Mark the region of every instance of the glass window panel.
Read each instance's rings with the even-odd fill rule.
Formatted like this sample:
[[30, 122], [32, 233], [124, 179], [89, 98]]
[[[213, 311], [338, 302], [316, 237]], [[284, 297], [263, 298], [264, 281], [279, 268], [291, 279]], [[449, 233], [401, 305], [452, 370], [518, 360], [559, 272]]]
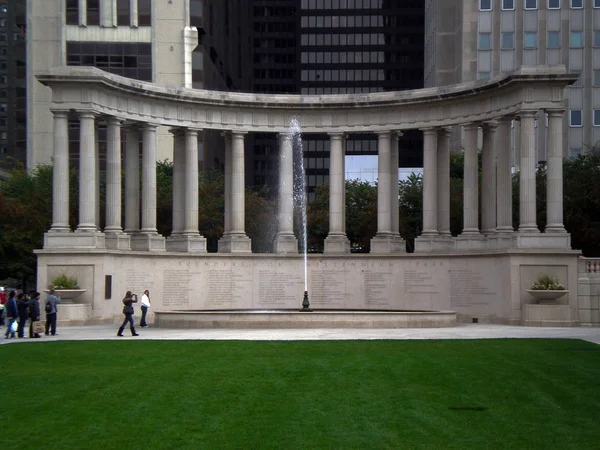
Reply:
[[480, 10], [484, 11], [491, 10], [492, 6], [492, 1], [490, 0], [480, 0]]
[[583, 43], [582, 32], [580, 31], [572, 31], [571, 34], [571, 39], [570, 44], [571, 48], [579, 48], [583, 47]]
[[573, 127], [577, 127], [582, 126], [582, 110], [580, 109], [574, 109], [570, 110], [570, 126]]
[[548, 8], [551, 9], [559, 9], [560, 7], [560, 0], [548, 0]]
[[600, 110], [598, 109], [594, 110], [593, 111], [593, 125], [596, 126], [600, 126]]
[[491, 49], [491, 34], [489, 33], [479, 33], [479, 49], [482, 50], [487, 50]]
[[537, 9], [537, 0], [525, 0], [525, 9]]
[[514, 47], [514, 33], [510, 32], [511, 33], [502, 33], [502, 49], [513, 49]]
[[537, 33], [535, 32], [525, 32], [524, 35], [524, 48], [536, 48], [537, 46]]
[[548, 48], [551, 49], [555, 49], [560, 48], [560, 35], [558, 31], [549, 31], [548, 34]]
[[571, 0], [571, 8], [583, 8], [583, 0]]
[[513, 10], [514, 8], [514, 0], [502, 0], [502, 9], [505, 10]]

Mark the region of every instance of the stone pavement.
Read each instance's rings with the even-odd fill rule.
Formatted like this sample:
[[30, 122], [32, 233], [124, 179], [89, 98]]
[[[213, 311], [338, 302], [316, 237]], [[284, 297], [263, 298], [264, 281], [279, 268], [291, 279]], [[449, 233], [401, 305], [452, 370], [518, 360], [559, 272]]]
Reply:
[[150, 327], [137, 329], [140, 337], [132, 337], [127, 329], [122, 338], [116, 336], [118, 325], [67, 327], [57, 327], [58, 336], [44, 336], [40, 339], [6, 339], [0, 336], [0, 344], [23, 342], [41, 342], [75, 340], [132, 340], [255, 340], [259, 341], [274, 340], [377, 340], [430, 339], [479, 339], [502, 338], [558, 338], [581, 339], [600, 344], [600, 328], [555, 328], [476, 324], [460, 324], [450, 328], [408, 328], [386, 329], [166, 329]]

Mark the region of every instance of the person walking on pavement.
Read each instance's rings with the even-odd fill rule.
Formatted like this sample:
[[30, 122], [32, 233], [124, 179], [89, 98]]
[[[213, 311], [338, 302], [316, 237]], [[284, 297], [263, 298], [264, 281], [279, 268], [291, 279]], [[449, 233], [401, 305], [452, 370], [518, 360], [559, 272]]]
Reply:
[[49, 293], [46, 299], [45, 304], [46, 319], [45, 330], [45, 335], [49, 335], [49, 331], [54, 337], [56, 335], [57, 313], [57, 304], [61, 302], [60, 297], [56, 293], [54, 286], [50, 285], [49, 288]]
[[4, 305], [6, 304], [7, 300], [5, 289], [4, 287], [0, 286], [0, 326], [2, 326], [5, 324], [4, 315]]
[[133, 303], [137, 303], [137, 295], [131, 293], [131, 291], [127, 291], [126, 295], [122, 301], [124, 305], [123, 309], [123, 313], [125, 316], [124, 320], [118, 331], [117, 336], [122, 337], [123, 335], [123, 331], [127, 323], [129, 323], [132, 336], [139, 336], [134, 327], [134, 322], [133, 318], [134, 310]]
[[31, 299], [29, 302], [29, 316], [30, 320], [29, 333], [29, 338], [41, 338], [41, 335], [33, 332], [33, 326], [34, 322], [40, 321], [40, 308], [39, 304], [40, 292], [35, 292], [31, 294]]
[[149, 307], [150, 309], [149, 290], [145, 290], [144, 293], [141, 298], [141, 306], [142, 316], [140, 322], [140, 326], [143, 327], [147, 327], [146, 317]]
[[29, 300], [27, 295], [23, 293], [19, 293], [17, 297], [18, 322], [18, 326], [17, 333], [19, 338], [24, 338], [24, 331], [28, 318], [28, 312]]
[[8, 339], [10, 334], [10, 338], [15, 338], [15, 332], [12, 328], [12, 324], [17, 320], [18, 314], [17, 304], [15, 296], [16, 296], [16, 291], [11, 291], [8, 299], [5, 306], [6, 310], [7, 323], [7, 327], [5, 335], [5, 338]]

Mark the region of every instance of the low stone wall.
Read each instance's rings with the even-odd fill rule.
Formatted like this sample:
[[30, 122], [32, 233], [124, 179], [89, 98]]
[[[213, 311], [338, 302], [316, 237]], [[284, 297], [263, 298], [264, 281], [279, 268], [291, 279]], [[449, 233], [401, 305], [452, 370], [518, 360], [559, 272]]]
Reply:
[[600, 258], [585, 258], [581, 257], [578, 261], [578, 308], [579, 318], [582, 326], [600, 326]]

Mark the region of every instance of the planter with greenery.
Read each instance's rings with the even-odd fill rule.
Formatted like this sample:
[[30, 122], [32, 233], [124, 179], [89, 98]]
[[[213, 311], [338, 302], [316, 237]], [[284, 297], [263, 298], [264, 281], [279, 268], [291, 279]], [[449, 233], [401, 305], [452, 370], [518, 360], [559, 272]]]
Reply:
[[[73, 300], [83, 294], [87, 289], [81, 289], [78, 284], [77, 278], [68, 276], [64, 273], [63, 273], [57, 277], [52, 279], [49, 287], [53, 287], [57, 295], [63, 300], [68, 302]], [[44, 291], [49, 293], [49, 290]]]
[[549, 275], [540, 275], [527, 292], [536, 299], [538, 300], [539, 304], [545, 304], [547, 305], [556, 304], [556, 300], [569, 292], [569, 290], [565, 289], [564, 285], [559, 282], [557, 278]]

